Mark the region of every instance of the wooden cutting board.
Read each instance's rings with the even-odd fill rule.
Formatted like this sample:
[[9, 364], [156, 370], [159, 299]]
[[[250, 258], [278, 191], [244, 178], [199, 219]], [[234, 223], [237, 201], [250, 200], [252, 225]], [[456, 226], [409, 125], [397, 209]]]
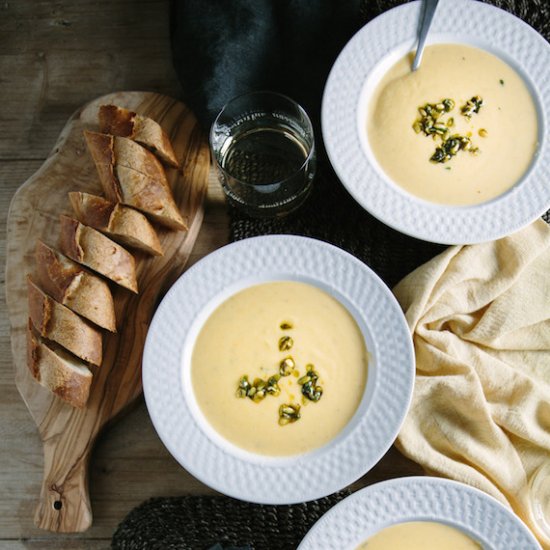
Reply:
[[[91, 526], [92, 514], [88, 491], [88, 464], [95, 439], [104, 426], [131, 404], [142, 393], [141, 362], [144, 343], [150, 321], [160, 298], [183, 271], [201, 226], [210, 162], [207, 140], [194, 116], [184, 104], [168, 97], [148, 92], [122, 92], [103, 96], [84, 106], [69, 119], [49, 157], [37, 172], [19, 188], [12, 200], [8, 215], [7, 236], [6, 289], [16, 384], [37, 426], [43, 443], [45, 464], [42, 489], [34, 520], [38, 527], [57, 532], [81, 532]], [[41, 386], [32, 378], [26, 364], [26, 329], [28, 316], [25, 274], [35, 272], [34, 249], [37, 237], [56, 247], [59, 234], [58, 218], [61, 213], [72, 214], [67, 193], [74, 190], [102, 194], [100, 182], [83, 137], [83, 129], [97, 129], [97, 113], [100, 105], [111, 103], [127, 108], [158, 121], [170, 136], [177, 157], [182, 163], [182, 170], [167, 169], [167, 174], [176, 200], [190, 228], [187, 232], [159, 230], [159, 237], [165, 252], [163, 257], [152, 257], [136, 253], [139, 296], [112, 285], [118, 329], [116, 334], [104, 332], [104, 363], [98, 368], [92, 367], [94, 376], [88, 405], [82, 410], [73, 408]]]

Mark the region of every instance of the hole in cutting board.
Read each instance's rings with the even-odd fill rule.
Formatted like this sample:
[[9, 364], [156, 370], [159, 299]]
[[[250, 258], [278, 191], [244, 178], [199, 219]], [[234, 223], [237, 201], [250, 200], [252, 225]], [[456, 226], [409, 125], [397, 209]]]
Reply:
[[62, 507], [62, 501], [58, 500], [57, 500], [53, 502], [53, 506], [55, 510], [60, 510]]

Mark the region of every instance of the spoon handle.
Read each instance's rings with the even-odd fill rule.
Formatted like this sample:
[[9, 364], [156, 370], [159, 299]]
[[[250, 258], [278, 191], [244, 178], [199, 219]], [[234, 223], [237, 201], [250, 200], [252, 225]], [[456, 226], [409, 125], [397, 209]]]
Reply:
[[420, 65], [425, 44], [429, 29], [436, 11], [439, 0], [423, 0], [424, 7], [421, 24], [419, 32], [418, 44], [414, 60], [412, 66], [412, 71], [417, 70]]

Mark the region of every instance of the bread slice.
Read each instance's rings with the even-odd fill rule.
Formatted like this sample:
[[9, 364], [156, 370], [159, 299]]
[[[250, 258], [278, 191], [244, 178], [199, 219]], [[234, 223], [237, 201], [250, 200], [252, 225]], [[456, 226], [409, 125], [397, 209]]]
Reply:
[[116, 241], [126, 246], [132, 247], [153, 255], [163, 255], [163, 251], [156, 232], [147, 219], [143, 214], [131, 208], [118, 203], [113, 203], [101, 197], [81, 192], [70, 192], [69, 197], [74, 211], [79, 221], [104, 233]]
[[102, 334], [71, 310], [57, 302], [45, 293], [27, 275], [28, 295], [29, 315], [34, 327], [40, 335], [59, 344], [78, 357], [97, 366], [101, 364], [102, 356]]
[[27, 335], [27, 363], [32, 376], [43, 386], [74, 407], [83, 408], [88, 400], [92, 378], [92, 374], [85, 364], [56, 345], [43, 340], [33, 329], [30, 319]]
[[67, 216], [61, 215], [60, 240], [60, 247], [62, 252], [75, 261], [82, 264], [99, 273], [118, 284], [136, 293], [138, 292], [134, 257], [121, 246], [91, 227], [86, 226]]
[[36, 246], [35, 256], [39, 281], [42, 287], [53, 299], [101, 327], [112, 332], [116, 332], [116, 325], [113, 298], [108, 284], [102, 279], [91, 273], [75, 262], [38, 240]]
[[179, 164], [167, 134], [158, 123], [150, 118], [139, 115], [132, 111], [113, 105], [102, 105], [99, 110], [99, 126], [102, 133], [129, 138], [143, 145], [148, 148], [167, 164], [178, 169]]
[[172, 229], [179, 230], [188, 229], [168, 188], [162, 187], [156, 181], [149, 178], [141, 172], [119, 165], [115, 165], [115, 175], [119, 183], [124, 195], [123, 202], [141, 211], [153, 220]]
[[95, 164], [105, 193], [108, 199], [113, 202], [123, 202], [123, 194], [119, 183], [114, 174], [115, 159], [114, 148], [114, 136], [84, 130], [84, 135], [90, 152]]
[[115, 136], [113, 141], [115, 164], [119, 166], [124, 166], [142, 173], [152, 179], [163, 183], [162, 185], [169, 188], [169, 184], [163, 166], [152, 153], [137, 143], [127, 138]]
[[[156, 173], [156, 168], [140, 165], [139, 169], [118, 164], [115, 152], [115, 137], [90, 131], [84, 131], [89, 149], [96, 165], [105, 194], [110, 201], [122, 203], [140, 210], [149, 217], [159, 223], [173, 229], [183, 230], [187, 228], [175, 202], [170, 188], [165, 177], [152, 178], [147, 174]], [[126, 159], [125, 164], [131, 162]]]

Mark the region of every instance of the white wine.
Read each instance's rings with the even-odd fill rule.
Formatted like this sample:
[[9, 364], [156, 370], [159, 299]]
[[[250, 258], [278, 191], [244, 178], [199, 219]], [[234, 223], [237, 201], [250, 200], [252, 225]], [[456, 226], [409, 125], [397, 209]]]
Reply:
[[221, 112], [211, 130], [210, 139], [213, 154], [217, 163], [220, 181], [226, 195], [231, 203], [253, 216], [260, 217], [283, 216], [296, 209], [308, 196], [315, 172], [316, 161], [312, 126], [303, 109], [286, 97], [266, 92], [258, 92], [232, 100]]
[[308, 151], [305, 145], [285, 126], [278, 127], [259, 127], [240, 132], [227, 139], [221, 152], [221, 164], [228, 174], [245, 183], [257, 185], [266, 185], [280, 182], [299, 172], [308, 155]]

